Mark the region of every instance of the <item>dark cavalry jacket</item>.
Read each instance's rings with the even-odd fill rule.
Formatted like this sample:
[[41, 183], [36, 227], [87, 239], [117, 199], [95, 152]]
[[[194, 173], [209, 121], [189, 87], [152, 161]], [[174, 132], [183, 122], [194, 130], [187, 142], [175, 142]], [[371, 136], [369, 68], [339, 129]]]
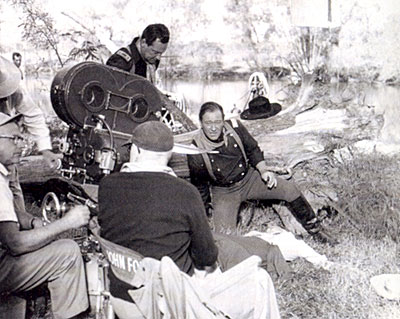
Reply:
[[[120, 49], [112, 55], [109, 58], [105, 64], [131, 73], [132, 67], [134, 67], [134, 74], [139, 75], [146, 78], [147, 74], [147, 66], [145, 61], [140, 54], [136, 46], [136, 43], [139, 39], [139, 37], [135, 37], [129, 46]], [[158, 60], [155, 65], [156, 69], [158, 68], [159, 62]]]
[[201, 194], [204, 202], [207, 203], [210, 199], [210, 194], [209, 187], [213, 186], [228, 187], [243, 179], [249, 169], [249, 165], [255, 167], [260, 161], [264, 160], [263, 154], [256, 141], [239, 121], [235, 121], [238, 125], [233, 125], [231, 121], [227, 121], [233, 128], [239, 137], [243, 145], [248, 161], [247, 163], [239, 145], [232, 135], [228, 134], [228, 144], [214, 149], [220, 153], [212, 154], [208, 154], [216, 181], [211, 177], [208, 171], [202, 155], [188, 155], [188, 163], [191, 182], [197, 187]]

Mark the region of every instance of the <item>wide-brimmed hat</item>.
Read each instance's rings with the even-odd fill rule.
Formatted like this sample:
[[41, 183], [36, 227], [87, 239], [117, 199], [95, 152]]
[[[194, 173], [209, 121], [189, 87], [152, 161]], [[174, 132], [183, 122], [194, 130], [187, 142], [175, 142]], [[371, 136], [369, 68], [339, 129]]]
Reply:
[[0, 56], [0, 98], [3, 98], [9, 96], [14, 93], [17, 89], [19, 85], [21, 78], [21, 74], [18, 68], [14, 64], [3, 57]]
[[377, 294], [381, 296], [390, 300], [400, 300], [400, 274], [383, 274], [375, 276], [370, 279], [371, 286], [373, 287]]
[[17, 114], [13, 116], [10, 116], [4, 113], [0, 112], [0, 126], [4, 125], [10, 122], [18, 120], [22, 115], [23, 114]]
[[123, 146], [134, 144], [142, 149], [151, 151], [156, 152], [164, 152], [171, 151], [174, 145], [174, 141], [172, 131], [164, 124], [158, 121], [149, 121], [143, 123], [139, 125], [133, 130], [132, 135], [128, 142], [123, 144]]
[[282, 110], [282, 106], [278, 103], [270, 103], [269, 99], [263, 96], [257, 96], [248, 103], [248, 109], [244, 110], [240, 115], [240, 118], [246, 120], [251, 120], [267, 118], [274, 116]]

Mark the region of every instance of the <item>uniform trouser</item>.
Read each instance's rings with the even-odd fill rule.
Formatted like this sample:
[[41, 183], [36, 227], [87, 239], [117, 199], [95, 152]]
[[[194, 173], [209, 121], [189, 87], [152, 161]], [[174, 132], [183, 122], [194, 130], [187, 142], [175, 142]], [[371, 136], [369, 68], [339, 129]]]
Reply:
[[3, 256], [0, 262], [0, 293], [16, 293], [28, 291], [44, 283], [48, 283], [48, 288], [50, 292], [52, 308], [54, 318], [70, 318], [86, 310], [89, 305], [83, 260], [78, 246], [73, 240], [61, 239], [33, 252], [14, 257], [10, 255]]
[[287, 202], [291, 202], [302, 195], [294, 182], [286, 180], [281, 178], [277, 178], [277, 186], [271, 189], [267, 185], [262, 179], [260, 173], [252, 168], [251, 167], [245, 177], [240, 181], [228, 187], [221, 187], [213, 186], [212, 189], [213, 220], [216, 231], [232, 230], [236, 229], [237, 218], [240, 206], [243, 201], [250, 200], [269, 200], [274, 199], [279, 200], [283, 200]]

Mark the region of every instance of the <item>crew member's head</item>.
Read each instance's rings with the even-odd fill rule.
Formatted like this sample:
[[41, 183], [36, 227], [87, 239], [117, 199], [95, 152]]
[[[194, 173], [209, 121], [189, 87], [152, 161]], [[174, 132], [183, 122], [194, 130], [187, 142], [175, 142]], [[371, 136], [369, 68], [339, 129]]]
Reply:
[[218, 103], [212, 102], [206, 102], [201, 106], [199, 114], [199, 118], [202, 129], [207, 138], [211, 140], [211, 141], [215, 141], [219, 139], [222, 133], [223, 128], [224, 124], [224, 112], [222, 107]]
[[174, 144], [174, 141], [172, 131], [164, 124], [158, 121], [148, 121], [139, 125], [133, 130], [132, 135], [128, 143], [124, 144], [130, 146], [130, 162], [144, 161], [150, 159], [158, 161], [162, 164], [166, 165], [171, 157]]
[[140, 52], [145, 61], [151, 64], [155, 64], [156, 62], [160, 60], [161, 56], [166, 50], [168, 45], [170, 34], [168, 28], [163, 24], [151, 24], [146, 27], [141, 36], [140, 41]]
[[22, 145], [23, 138], [21, 134], [19, 126], [17, 123], [22, 114], [16, 115], [12, 117], [1, 112], [0, 113], [0, 163], [4, 165], [8, 165], [18, 163], [20, 159], [21, 152], [23, 144]]
[[21, 66], [22, 58], [21, 54], [18, 52], [13, 52], [12, 57], [12, 59], [15, 65], [19, 68]]
[[0, 99], [6, 98], [14, 93], [18, 89], [21, 78], [21, 74], [19, 70], [13, 63], [6, 59], [0, 56]]

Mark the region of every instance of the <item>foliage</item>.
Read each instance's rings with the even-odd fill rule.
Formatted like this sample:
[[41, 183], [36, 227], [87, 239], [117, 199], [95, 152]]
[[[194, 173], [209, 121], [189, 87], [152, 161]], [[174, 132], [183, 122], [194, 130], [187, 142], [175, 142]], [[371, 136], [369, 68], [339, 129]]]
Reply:
[[[93, 60], [104, 63], [103, 56], [111, 54], [96, 36], [94, 31], [88, 28], [80, 22], [69, 15], [64, 13], [64, 15], [68, 17], [76, 23], [82, 30], [70, 30], [63, 32], [56, 28], [56, 22], [49, 13], [41, 6], [41, 2], [37, 0], [9, 0], [16, 8], [20, 8], [24, 17], [20, 26], [23, 28], [22, 37], [29, 42], [37, 49], [53, 52], [56, 55], [59, 66], [62, 67], [67, 63], [71, 61]], [[41, 61], [33, 68], [31, 67], [33, 73], [38, 73], [41, 69], [45, 69], [49, 66], [49, 62], [40, 57]], [[65, 45], [72, 47], [68, 55], [65, 54]]]
[[58, 46], [60, 41], [59, 32], [55, 27], [53, 18], [46, 11], [36, 4], [36, 0], [10, 0], [17, 7], [21, 8], [24, 15], [24, 19], [21, 25], [23, 28], [23, 38], [32, 43], [35, 48], [46, 50], [51, 49], [56, 55], [57, 59], [61, 66], [63, 66], [63, 62], [61, 56]]
[[[242, 60], [253, 70], [259, 70], [268, 66], [275, 66], [279, 56], [282, 52], [278, 53], [282, 47], [283, 42], [287, 39], [288, 31], [290, 25], [285, 7], [278, 7], [272, 3], [268, 3], [257, 1], [252, 2], [237, 0], [232, 0], [227, 2], [226, 6], [227, 12], [224, 18], [225, 22], [234, 26], [231, 37], [233, 41], [240, 40], [240, 49], [242, 52]], [[286, 25], [278, 21], [285, 21], [289, 23]]]
[[93, 42], [89, 41], [83, 41], [82, 45], [80, 47], [76, 47], [71, 50], [68, 57], [67, 61], [72, 60], [76, 61], [77, 60], [83, 60], [87, 61], [90, 60], [99, 62], [103, 63], [106, 62], [102, 59], [101, 54], [99, 54], [100, 50], [104, 48], [104, 45], [100, 44], [94, 44]]
[[313, 74], [320, 80], [326, 80], [327, 67], [329, 55], [332, 45], [336, 43], [338, 29], [337, 29], [302, 27], [296, 27], [292, 29], [293, 40], [291, 41], [292, 49], [288, 58], [284, 58], [291, 68], [294, 73], [301, 79], [303, 78], [305, 74]]

